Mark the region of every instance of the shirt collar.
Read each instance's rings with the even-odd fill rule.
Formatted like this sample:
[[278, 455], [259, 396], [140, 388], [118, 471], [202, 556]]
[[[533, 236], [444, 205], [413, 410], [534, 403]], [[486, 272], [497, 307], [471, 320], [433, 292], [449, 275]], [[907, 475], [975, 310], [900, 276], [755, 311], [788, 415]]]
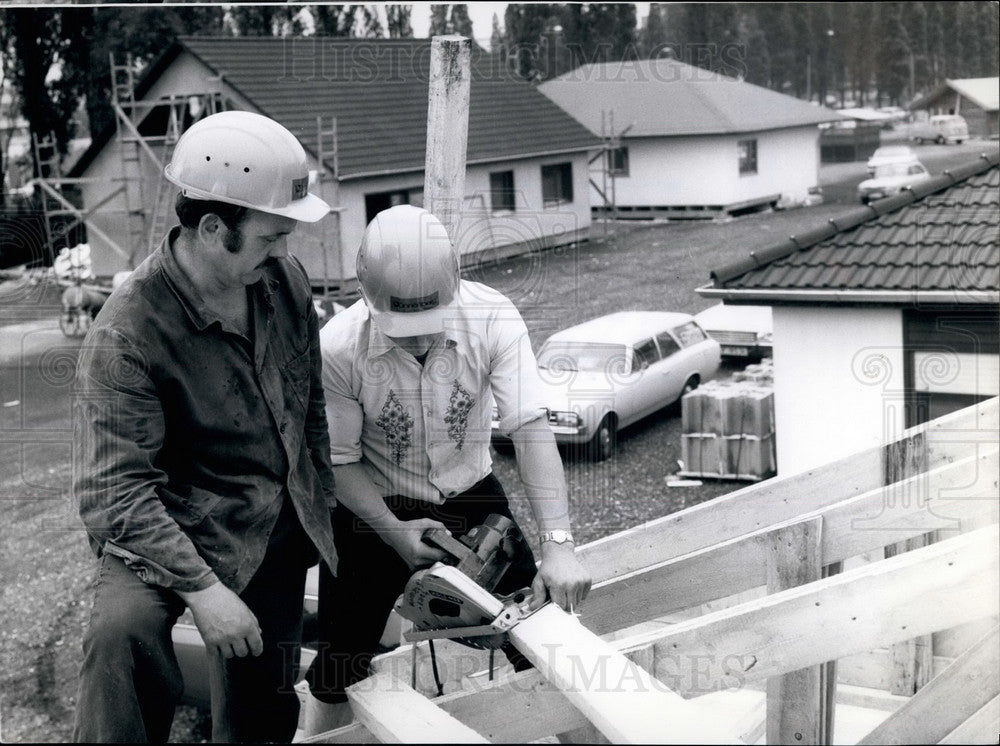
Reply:
[[[198, 330], [202, 331], [214, 323], [222, 323], [221, 317], [209, 308], [193, 283], [177, 262], [174, 252], [174, 245], [180, 232], [180, 226], [174, 226], [167, 234], [159, 247], [162, 257], [162, 267], [174, 291], [192, 322]], [[251, 291], [254, 297], [265, 301], [267, 313], [273, 311], [273, 302], [271, 297], [275, 289], [276, 281], [266, 270], [260, 282], [254, 284]]]
[[[383, 355], [393, 350], [403, 351], [393, 342], [392, 338], [379, 331], [368, 313], [368, 318], [367, 322], [369, 327], [368, 348], [367, 358], [369, 359]], [[446, 348], [451, 349], [457, 345], [456, 336], [454, 330], [446, 330], [444, 339]], [[432, 349], [438, 345], [437, 341], [431, 348]], [[360, 302], [364, 303], [363, 299]]]

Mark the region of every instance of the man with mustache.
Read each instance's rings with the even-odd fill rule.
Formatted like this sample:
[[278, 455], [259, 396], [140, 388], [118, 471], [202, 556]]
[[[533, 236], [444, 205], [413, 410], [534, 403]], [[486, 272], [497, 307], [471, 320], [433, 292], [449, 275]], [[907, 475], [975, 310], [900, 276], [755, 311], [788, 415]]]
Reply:
[[74, 402], [78, 432], [74, 484], [82, 519], [100, 563], [93, 613], [85, 639], [74, 738], [82, 742], [166, 742], [183, 683], [171, 641], [171, 627], [188, 607], [209, 652], [214, 741], [290, 741], [296, 730], [299, 705], [292, 687], [299, 656], [305, 571], [320, 558], [337, 566], [329, 512], [335, 503], [322, 382], [317, 318], [306, 272], [288, 252], [289, 237], [299, 221], [316, 222], [328, 214], [329, 205], [308, 192], [308, 165], [304, 148], [286, 128], [262, 115], [232, 111], [208, 116], [188, 129], [178, 143], [164, 176], [180, 189], [175, 208], [180, 223], [111, 296], [92, 325], [80, 354]]

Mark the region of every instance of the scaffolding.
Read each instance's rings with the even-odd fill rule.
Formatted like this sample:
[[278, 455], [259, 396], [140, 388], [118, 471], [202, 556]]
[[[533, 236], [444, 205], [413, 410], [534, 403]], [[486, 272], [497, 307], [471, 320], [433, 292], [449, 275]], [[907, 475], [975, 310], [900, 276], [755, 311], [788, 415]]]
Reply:
[[616, 158], [621, 148], [621, 138], [634, 126], [630, 124], [619, 132], [615, 132], [614, 111], [601, 110], [601, 149], [588, 161], [590, 186], [598, 193], [602, 204], [594, 210], [600, 216], [604, 235], [608, 234], [609, 221], [618, 220], [616, 189], [616, 177], [620, 170]]
[[[31, 182], [40, 191], [46, 246], [46, 258], [52, 263], [60, 242], [76, 227], [83, 225], [90, 236], [96, 236], [123, 259], [129, 269], [135, 268], [138, 258], [151, 252], [164, 233], [169, 219], [171, 190], [162, 175], [164, 166], [182, 132], [195, 121], [223, 109], [221, 78], [211, 78], [206, 92], [181, 96], [173, 95], [153, 100], [137, 99], [135, 95], [136, 64], [130, 54], [124, 64], [118, 64], [112, 53], [110, 57], [111, 79], [111, 103], [115, 119], [115, 136], [121, 168], [120, 176], [111, 179], [113, 188], [96, 202], [86, 207], [75, 206], [65, 194], [67, 188], [108, 182], [107, 178], [66, 177], [62, 173], [54, 137], [33, 138], [38, 174]], [[98, 213], [105, 215], [114, 211], [125, 214], [127, 228], [125, 240], [116, 240], [91, 219]], [[116, 209], [110, 206], [119, 199], [123, 207]]]

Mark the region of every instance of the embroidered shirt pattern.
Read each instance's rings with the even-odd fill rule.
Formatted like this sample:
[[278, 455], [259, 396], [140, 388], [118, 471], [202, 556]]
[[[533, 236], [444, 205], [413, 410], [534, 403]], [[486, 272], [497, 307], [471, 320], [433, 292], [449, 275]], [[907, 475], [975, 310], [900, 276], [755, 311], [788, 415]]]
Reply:
[[453, 381], [451, 394], [444, 420], [448, 427], [448, 437], [456, 443], [457, 450], [461, 450], [465, 440], [470, 412], [473, 406], [473, 395], [459, 383], [457, 379]]
[[413, 416], [404, 408], [394, 391], [390, 389], [376, 423], [385, 433], [387, 447], [393, 460], [397, 465], [401, 464], [412, 443], [412, 433], [414, 426]]

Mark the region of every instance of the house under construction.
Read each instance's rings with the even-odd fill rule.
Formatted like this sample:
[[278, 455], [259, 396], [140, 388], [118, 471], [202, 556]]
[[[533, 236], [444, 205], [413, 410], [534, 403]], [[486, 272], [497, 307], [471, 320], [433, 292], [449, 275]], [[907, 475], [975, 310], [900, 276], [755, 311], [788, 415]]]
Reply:
[[[196, 119], [221, 109], [251, 110], [272, 117], [293, 132], [303, 144], [317, 177], [312, 189], [332, 205], [334, 214], [316, 224], [299, 226], [292, 252], [301, 260], [316, 287], [350, 285], [355, 280], [354, 257], [366, 224], [377, 212], [398, 203], [422, 204], [427, 114], [426, 79], [431, 40], [209, 37], [181, 37], [136, 81], [133, 65], [115, 66], [116, 127], [97, 136], [67, 177], [80, 186], [95, 276], [106, 277], [135, 266], [156, 244], [172, 221], [173, 191], [162, 177], [162, 169], [179, 134]], [[572, 243], [588, 237], [590, 229], [588, 158], [604, 144], [529, 84], [513, 79], [481, 50], [474, 50], [463, 216], [455, 237], [465, 264]]]

